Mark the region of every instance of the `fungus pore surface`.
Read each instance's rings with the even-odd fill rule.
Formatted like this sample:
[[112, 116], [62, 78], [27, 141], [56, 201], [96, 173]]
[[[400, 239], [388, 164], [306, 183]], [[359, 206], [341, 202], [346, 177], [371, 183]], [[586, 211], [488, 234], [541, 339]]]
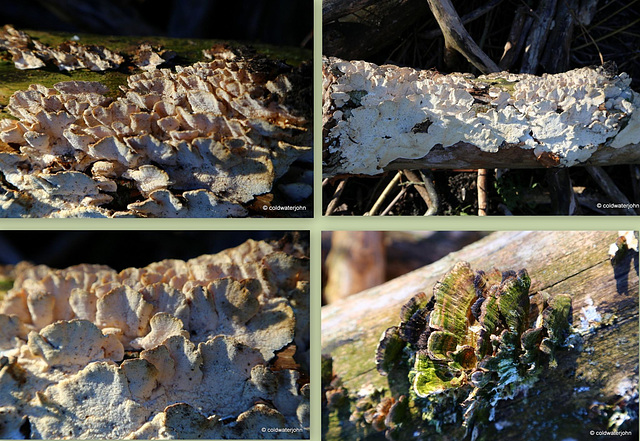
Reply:
[[62, 269], [24, 263], [1, 270], [14, 284], [0, 299], [0, 438], [40, 438], [45, 439], [292, 438], [309, 438], [309, 269], [306, 244], [286, 238], [276, 242], [250, 242], [214, 255], [204, 255], [187, 261], [166, 260], [118, 272], [106, 266], [84, 264]]
[[602, 145], [618, 148], [640, 142], [638, 131], [640, 119], [640, 96], [629, 87], [630, 79], [626, 74], [611, 75], [602, 68], [583, 68], [559, 74], [538, 76], [503, 72], [475, 77], [470, 74], [453, 73], [446, 75], [433, 71], [387, 65], [379, 66], [363, 61], [347, 61], [336, 58], [323, 58], [323, 119], [324, 175], [347, 174], [378, 174], [395, 159], [422, 159], [435, 145], [453, 149], [457, 143], [469, 143], [486, 152], [498, 153], [501, 147], [508, 145], [532, 150], [536, 157], [549, 156], [557, 159], [557, 165], [570, 166], [587, 161], [594, 151]]

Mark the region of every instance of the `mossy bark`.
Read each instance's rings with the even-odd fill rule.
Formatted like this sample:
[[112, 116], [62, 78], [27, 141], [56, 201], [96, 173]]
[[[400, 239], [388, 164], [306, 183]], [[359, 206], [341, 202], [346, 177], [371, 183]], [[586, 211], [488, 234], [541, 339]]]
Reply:
[[[544, 290], [551, 295], [564, 293], [572, 296], [572, 325], [580, 326], [581, 310], [593, 303], [604, 322], [584, 336], [582, 346], [558, 353], [558, 368], [546, 370], [525, 396], [518, 396], [513, 400], [501, 401], [496, 408], [496, 415], [478, 439], [520, 440], [526, 430], [526, 438], [532, 440], [563, 439], [569, 437], [576, 439], [601, 439], [589, 433], [606, 430], [616, 402], [620, 400], [626, 384], [638, 385], [638, 253], [630, 250], [613, 265], [608, 253], [609, 247], [618, 237], [617, 232], [583, 232], [504, 232], [491, 235], [433, 264], [324, 308], [322, 312], [322, 352], [333, 356], [333, 371], [352, 394], [362, 390], [393, 389], [396, 397], [400, 391], [388, 382], [393, 378], [381, 376], [375, 368], [375, 350], [382, 331], [399, 323], [400, 307], [415, 293], [423, 291], [430, 295], [435, 282], [458, 261], [468, 261], [474, 269], [488, 270], [493, 267], [503, 270], [526, 268], [532, 280], [531, 294]], [[622, 425], [620, 430], [631, 430], [633, 434], [619, 439], [630, 439], [637, 434], [638, 416]], [[355, 439], [360, 435], [346, 432], [344, 427], [340, 436], [331, 439]], [[637, 412], [637, 397], [628, 405]]]

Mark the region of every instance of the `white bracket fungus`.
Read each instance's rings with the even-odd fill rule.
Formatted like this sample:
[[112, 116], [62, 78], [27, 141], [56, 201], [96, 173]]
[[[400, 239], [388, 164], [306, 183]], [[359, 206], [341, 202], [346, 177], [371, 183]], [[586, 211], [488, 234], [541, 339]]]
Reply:
[[[18, 265], [11, 272], [15, 282], [0, 302], [0, 437], [62, 439], [191, 438], [309, 438], [309, 388], [294, 361], [294, 370], [277, 365], [278, 352], [297, 348], [296, 361], [309, 369], [308, 298], [308, 260], [297, 243], [284, 240], [272, 243], [250, 241], [233, 249], [187, 261], [165, 260], [140, 268], [130, 268], [117, 272], [105, 266], [80, 265], [58, 270], [44, 266]], [[263, 432], [261, 427], [282, 428], [281, 432]], [[40, 312], [45, 307], [52, 313], [46, 315]]]
[[[544, 166], [570, 166], [586, 162], [599, 147], [606, 146], [614, 149], [639, 144], [640, 95], [629, 88], [630, 79], [626, 74], [610, 75], [602, 68], [583, 68], [559, 74], [538, 76], [523, 74], [496, 73], [477, 77], [456, 73], [445, 75], [436, 72], [389, 65], [380, 66], [362, 61], [346, 61], [335, 58], [323, 58], [323, 103], [324, 171], [326, 175], [345, 174], [377, 174], [397, 160], [416, 160], [426, 157], [435, 146], [444, 150], [438, 158], [441, 163], [428, 163], [434, 167], [443, 166], [463, 146], [472, 145], [480, 154], [489, 153], [497, 160], [499, 153], [515, 148], [532, 153], [532, 162], [538, 161]], [[465, 160], [473, 167], [473, 158], [463, 158], [451, 166], [459, 168]], [[509, 167], [525, 166], [514, 161]]]
[[108, 89], [100, 83], [77, 81], [57, 83], [52, 89], [35, 84], [12, 95], [7, 110], [19, 120], [0, 120], [0, 156], [0, 217], [231, 217], [248, 215], [243, 205], [258, 195], [271, 191], [274, 181], [282, 176], [293, 162], [311, 151], [309, 120], [291, 112], [285, 102], [297, 93], [286, 73], [277, 76], [260, 70], [259, 63], [237, 56], [228, 49], [218, 48], [212, 61], [174, 69], [153, 70], [129, 77], [120, 97], [114, 99], [106, 96]]

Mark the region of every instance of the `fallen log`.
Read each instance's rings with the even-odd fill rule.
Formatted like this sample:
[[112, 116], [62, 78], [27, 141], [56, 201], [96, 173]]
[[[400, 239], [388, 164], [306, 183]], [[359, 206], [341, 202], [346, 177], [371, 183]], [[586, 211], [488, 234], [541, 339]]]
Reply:
[[[573, 327], [582, 329], [582, 344], [558, 354], [558, 368], [548, 370], [527, 395], [518, 395], [497, 405], [494, 419], [485, 429], [495, 432], [493, 439], [488, 432], [480, 433], [478, 439], [520, 440], [525, 432], [527, 440], [566, 439], [606, 439], [606, 435], [594, 436], [588, 433], [610, 430], [611, 417], [615, 419], [616, 405], [623, 403], [630, 419], [619, 430], [632, 430], [637, 437], [638, 331], [638, 252], [630, 251], [611, 260], [609, 253], [619, 234], [615, 232], [505, 232], [495, 233], [434, 263], [376, 287], [324, 307], [322, 311], [322, 353], [332, 359], [333, 373], [347, 392], [350, 405], [323, 409], [324, 440], [355, 439], [363, 434], [351, 418], [358, 402], [380, 394], [398, 398], [399, 392], [389, 379], [377, 373], [375, 357], [377, 344], [383, 331], [398, 323], [401, 306], [413, 295], [421, 291], [430, 296], [435, 283], [458, 261], [468, 261], [474, 269], [489, 270], [493, 267], [503, 270], [518, 270], [525, 267], [531, 277], [530, 295], [544, 291], [551, 296], [566, 294], [571, 295]], [[457, 422], [441, 427], [443, 435], [429, 437], [423, 432], [422, 437], [429, 439], [460, 439]], [[632, 392], [627, 396], [625, 384], [631, 385]], [[634, 439], [631, 433], [624, 439]]]
[[630, 79], [625, 73], [614, 74], [601, 67], [587, 67], [559, 74], [538, 76], [503, 72], [475, 77], [470, 74], [455, 73], [446, 75], [433, 71], [388, 65], [380, 66], [362, 61], [346, 61], [336, 58], [323, 58], [323, 175], [355, 174], [376, 175], [386, 170], [432, 168], [447, 169], [470, 168], [523, 168], [566, 167], [578, 165], [607, 165], [640, 163], [640, 95], [629, 87]]

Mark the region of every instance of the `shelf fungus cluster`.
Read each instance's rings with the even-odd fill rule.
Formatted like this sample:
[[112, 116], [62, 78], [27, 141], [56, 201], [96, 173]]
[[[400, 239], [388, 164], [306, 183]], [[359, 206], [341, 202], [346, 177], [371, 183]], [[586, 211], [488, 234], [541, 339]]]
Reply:
[[1, 216], [6, 217], [232, 217], [248, 215], [246, 204], [256, 196], [270, 192], [275, 180], [283, 176], [293, 162], [311, 151], [309, 122], [300, 109], [291, 110], [291, 102], [299, 92], [291, 69], [281, 71], [263, 60], [244, 56], [220, 46], [213, 52], [213, 60], [171, 70], [151, 68], [146, 72], [129, 76], [120, 97], [111, 98], [105, 85], [95, 82], [73, 81], [57, 83], [52, 88], [34, 85], [11, 96], [7, 110], [18, 120], [0, 119]]
[[542, 370], [557, 364], [555, 356], [557, 349], [563, 347], [570, 332], [571, 296], [561, 294], [545, 299], [539, 306], [529, 298], [530, 280], [526, 270], [501, 272], [495, 269], [486, 273], [482, 271], [474, 272], [466, 262], [459, 262], [435, 286], [432, 298], [421, 292], [408, 301], [401, 310], [401, 324], [390, 328], [384, 333], [377, 350], [376, 361], [379, 372], [385, 376], [408, 371], [410, 390], [405, 394], [410, 400], [404, 398], [396, 401], [378, 417], [378, 425], [382, 424], [391, 439], [403, 429], [403, 421], [411, 410], [418, 412], [418, 421], [425, 421], [437, 431], [444, 430], [443, 426], [461, 422], [470, 439], [476, 439], [488, 421], [495, 421], [496, 404], [501, 400], [515, 397], [536, 382]]
[[119, 272], [104, 266], [83, 264], [59, 270], [22, 263], [5, 272], [15, 281], [0, 303], [0, 438], [88, 439], [246, 438], [309, 438], [309, 337], [308, 260], [305, 249], [290, 242], [248, 242], [239, 247], [186, 261], [164, 260], [142, 268], [129, 268]]
[[[496, 161], [501, 151], [517, 149], [532, 153], [534, 160], [546, 166], [570, 166], [587, 161], [599, 147], [605, 145], [614, 149], [638, 144], [640, 140], [640, 96], [629, 87], [630, 79], [626, 74], [612, 75], [603, 68], [583, 68], [559, 74], [538, 76], [522, 74], [496, 73], [476, 78], [472, 75], [456, 73], [445, 75], [437, 72], [390, 65], [379, 66], [363, 61], [346, 61], [336, 58], [324, 58], [323, 63], [323, 125], [324, 171], [325, 175], [346, 174], [379, 174], [395, 160], [416, 160], [424, 158], [437, 146], [444, 149], [437, 162], [429, 163], [433, 167], [457, 168], [464, 164], [473, 166], [473, 158], [457, 158], [455, 149], [461, 146], [472, 146], [476, 155], [491, 153]], [[517, 163], [512, 159], [509, 167], [518, 167]]]
[[62, 43], [56, 47], [52, 47], [32, 38], [24, 32], [16, 29], [10, 25], [5, 25], [0, 31], [0, 50], [7, 50], [11, 55], [16, 68], [21, 69], [37, 69], [43, 67], [48, 63], [55, 65], [60, 71], [68, 71], [80, 69], [88, 69], [94, 71], [103, 71], [111, 69], [116, 69], [125, 61], [122, 56], [102, 46], [94, 45], [84, 45], [71, 41]]

